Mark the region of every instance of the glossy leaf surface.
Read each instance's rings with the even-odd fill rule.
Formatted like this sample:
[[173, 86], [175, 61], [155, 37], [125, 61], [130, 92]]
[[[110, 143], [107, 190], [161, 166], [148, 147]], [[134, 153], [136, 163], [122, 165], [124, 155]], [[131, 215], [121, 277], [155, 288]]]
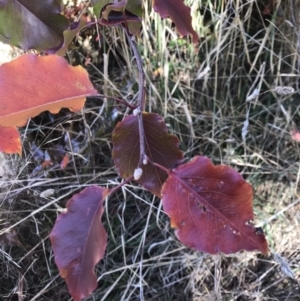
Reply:
[[[181, 162], [183, 155], [179, 147], [179, 141], [176, 136], [168, 134], [168, 130], [163, 120], [158, 114], [148, 113], [143, 113], [144, 128], [146, 141], [146, 153], [150, 160], [167, 168], [172, 168]], [[112, 153], [117, 170], [122, 178], [127, 178], [133, 175], [135, 170], [138, 166], [140, 155], [140, 146], [138, 122], [138, 117], [131, 115], [126, 117], [123, 121], [119, 122], [113, 132], [112, 139], [114, 147]], [[143, 170], [142, 176], [136, 181], [157, 196], [160, 196], [162, 186], [168, 175], [163, 171], [149, 163], [141, 167]]]
[[98, 94], [90, 81], [86, 70], [79, 66], [75, 67], [70, 66], [62, 57], [51, 55], [43, 57], [32, 55], [23, 55], [15, 60], [0, 66], [0, 135], [10, 136], [14, 138], [15, 143], [7, 147], [4, 140], [0, 140], [0, 150], [7, 151], [16, 150], [18, 153], [21, 147], [19, 139], [16, 135], [16, 126], [24, 126], [29, 118], [34, 117], [42, 112], [47, 110], [53, 113], [59, 112], [61, 108], [68, 108], [72, 111], [80, 110], [83, 106], [88, 95]]
[[41, 51], [50, 50], [53, 48], [59, 47], [63, 42], [63, 33], [69, 26], [67, 19], [60, 14], [61, 10], [61, 6], [60, 1], [52, 0], [0, 0], [0, 38], [5, 42], [21, 48], [24, 50], [35, 49]]
[[50, 235], [52, 246], [55, 256], [55, 261], [60, 273], [61, 277], [66, 280], [69, 290], [74, 300], [79, 301], [92, 293], [97, 286], [97, 279], [94, 269], [96, 264], [103, 258], [107, 243], [107, 234], [102, 224], [101, 219], [104, 210], [103, 203], [105, 198], [110, 190], [96, 186], [92, 186], [85, 189], [81, 192], [70, 199], [67, 204], [67, 212], [60, 214]]
[[192, 26], [192, 18], [190, 12], [190, 8], [184, 4], [183, 0], [153, 0], [152, 4], [155, 12], [159, 13], [162, 18], [166, 18], [168, 17], [175, 23], [178, 33], [183, 36], [191, 35], [193, 43], [199, 43], [199, 36], [195, 31]]
[[162, 200], [164, 209], [171, 219], [171, 226], [177, 229], [176, 234], [180, 241], [189, 247], [194, 249], [212, 254], [221, 252], [227, 254], [233, 253], [243, 250], [251, 251], [258, 250], [264, 253], [268, 253], [268, 246], [264, 235], [262, 229], [254, 227], [253, 221], [254, 217], [252, 207], [252, 199], [253, 195], [251, 186], [243, 180], [242, 176], [236, 171], [228, 166], [222, 165], [213, 165], [208, 158], [199, 156], [169, 172], [169, 176], [164, 185], [162, 191], [163, 198]]

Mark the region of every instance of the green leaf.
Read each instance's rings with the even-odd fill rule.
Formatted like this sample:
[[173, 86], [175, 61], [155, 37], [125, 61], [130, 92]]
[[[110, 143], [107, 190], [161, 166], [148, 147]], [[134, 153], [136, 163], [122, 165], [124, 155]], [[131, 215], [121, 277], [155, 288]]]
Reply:
[[91, 3], [93, 7], [94, 11], [94, 12], [98, 19], [100, 17], [101, 9], [102, 11], [103, 7], [110, 3], [112, 3], [112, 1], [108, 0], [91, 0]]
[[109, 4], [111, 4], [115, 6], [120, 6], [120, 2], [124, 9], [125, 9], [131, 13], [139, 17], [142, 17], [143, 13], [142, 4], [142, 0], [127, 0], [119, 1], [119, 3], [114, 3], [114, 1], [112, 0], [91, 0], [92, 6], [93, 4], [94, 12], [97, 17], [101, 17], [100, 14], [100, 13], [105, 6]]
[[64, 40], [63, 33], [69, 26], [68, 21], [65, 17], [60, 14], [61, 10], [60, 1], [54, 0], [1, 0], [0, 3], [0, 39], [5, 42], [13, 45], [25, 50], [34, 49], [41, 51], [45, 51], [52, 52], [52, 49], [55, 49], [62, 45]]

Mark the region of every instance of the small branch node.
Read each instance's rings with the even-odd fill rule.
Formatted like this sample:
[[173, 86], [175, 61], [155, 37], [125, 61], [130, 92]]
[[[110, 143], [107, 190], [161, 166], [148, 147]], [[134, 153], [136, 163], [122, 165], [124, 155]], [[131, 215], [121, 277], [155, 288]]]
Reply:
[[143, 161], [142, 159], [143, 165], [147, 165], [148, 163], [148, 156], [145, 154], [143, 154]]
[[140, 115], [141, 113], [141, 111], [139, 107], [135, 108], [133, 111], [133, 115], [136, 116]]

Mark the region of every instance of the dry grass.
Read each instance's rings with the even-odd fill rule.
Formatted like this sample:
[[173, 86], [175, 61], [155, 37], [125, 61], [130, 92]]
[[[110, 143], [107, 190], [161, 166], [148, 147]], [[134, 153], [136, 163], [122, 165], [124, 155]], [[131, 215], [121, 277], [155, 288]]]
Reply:
[[[139, 187], [128, 185], [108, 200], [104, 220], [110, 238], [105, 258], [98, 266], [99, 288], [89, 300], [192, 300], [197, 301], [220, 300], [299, 300], [300, 260], [300, 195], [299, 191], [300, 169], [300, 145], [291, 139], [290, 130], [300, 124], [299, 67], [300, 30], [296, 12], [300, 10], [300, 1], [277, 1], [278, 11], [272, 16], [262, 15], [264, 1], [189, 0], [194, 18], [194, 27], [201, 36], [199, 51], [195, 53], [192, 46], [178, 38], [169, 20], [162, 20], [147, 8], [145, 16], [144, 31], [139, 47], [144, 59], [147, 76], [148, 110], [159, 113], [164, 116], [171, 132], [178, 136], [187, 159], [197, 154], [206, 155], [216, 163], [224, 163], [236, 168], [253, 186], [255, 192], [254, 207], [256, 223], [264, 227], [272, 252], [279, 255], [265, 257], [255, 253], [244, 253], [228, 256], [211, 256], [187, 249], [176, 240], [159, 200]], [[25, 151], [22, 161], [6, 157], [1, 165], [6, 171], [1, 183], [1, 219], [13, 225], [18, 239], [17, 245], [0, 249], [0, 299], [9, 300], [70, 300], [67, 290], [55, 267], [48, 236], [58, 213], [69, 197], [89, 184], [111, 185], [120, 181], [114, 170], [110, 154], [110, 134], [116, 122], [129, 112], [120, 109], [115, 120], [114, 104], [90, 99], [82, 114], [70, 115], [66, 112], [50, 118], [46, 115], [33, 120], [23, 132]], [[109, 47], [103, 47], [103, 60], [92, 61], [88, 69], [95, 84], [102, 91], [131, 100], [137, 94], [136, 73], [130, 53], [119, 29], [112, 28], [102, 36], [102, 42], [108, 40]], [[48, 141], [63, 138], [67, 131], [74, 138], [80, 133], [90, 133], [79, 153], [74, 153], [71, 163], [64, 172], [54, 166], [49, 170], [32, 176], [32, 171], [37, 164], [27, 146], [34, 141], [41, 149], [54, 146]], [[286, 96], [278, 95], [274, 89], [278, 86], [292, 86], [296, 92]], [[86, 52], [69, 53], [70, 60], [83, 62]], [[45, 198], [40, 193], [50, 188], [54, 189], [54, 194]]]

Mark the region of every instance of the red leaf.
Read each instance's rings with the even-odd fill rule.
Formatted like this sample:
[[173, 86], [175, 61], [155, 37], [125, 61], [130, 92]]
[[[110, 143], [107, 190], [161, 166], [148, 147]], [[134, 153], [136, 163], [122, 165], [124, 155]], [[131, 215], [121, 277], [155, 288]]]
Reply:
[[[21, 145], [17, 143], [19, 138], [16, 133], [15, 126], [24, 126], [29, 118], [36, 116], [42, 112], [47, 110], [53, 113], [57, 113], [63, 107], [68, 108], [72, 111], [80, 110], [83, 106], [88, 95], [98, 94], [90, 81], [86, 70], [79, 66], [75, 67], [68, 65], [65, 59], [59, 56], [51, 55], [43, 57], [32, 55], [24, 55], [14, 60], [0, 66], [0, 93], [1, 97], [0, 108], [0, 130], [2, 134], [5, 129], [7, 135], [11, 135], [14, 140], [12, 150], [20, 153]], [[6, 142], [0, 139], [0, 148], [4, 150], [9, 149], [5, 146]]]
[[59, 269], [61, 277], [65, 278], [70, 292], [75, 301], [79, 301], [91, 294], [97, 286], [97, 280], [94, 270], [95, 265], [103, 258], [107, 243], [107, 235], [101, 221], [101, 217], [104, 211], [103, 202], [109, 191], [108, 189], [104, 189], [97, 186], [92, 186], [85, 189], [81, 192], [70, 199], [67, 204], [67, 212], [62, 214], [58, 217], [54, 227], [50, 235], [52, 246], [55, 256], [55, 262]]
[[[169, 134], [166, 126], [162, 119], [158, 114], [148, 113], [143, 113], [143, 117], [146, 145], [146, 153], [150, 160], [167, 168], [172, 168], [181, 162], [183, 155], [178, 147], [179, 141], [177, 137]], [[131, 115], [126, 117], [123, 121], [119, 122], [113, 132], [112, 137], [112, 141], [114, 146], [112, 154], [117, 169], [122, 178], [128, 178], [134, 174], [134, 170], [138, 167], [140, 156], [138, 117]], [[150, 162], [142, 167], [143, 173], [140, 179], [136, 181], [155, 195], [160, 196], [162, 184], [163, 184], [167, 177], [166, 173], [160, 169], [154, 166]]]
[[189, 162], [180, 166], [169, 172], [169, 176], [164, 185], [162, 190], [163, 200], [162, 199], [164, 209], [171, 219], [171, 226], [177, 229], [176, 234], [180, 241], [186, 245], [199, 251], [215, 254], [220, 252], [228, 254], [244, 250], [250, 251], [254, 250], [258, 250], [264, 253], [268, 253], [268, 246], [265, 237], [261, 228], [255, 228], [253, 222], [252, 199], [253, 195], [251, 186], [243, 180], [242, 176], [236, 171], [228, 166], [222, 165], [214, 166], [208, 158], [197, 156]]
[[4, 127], [0, 125], [0, 138], [1, 136], [0, 145], [0, 152], [4, 152], [8, 154], [18, 153], [21, 157], [22, 151], [20, 135], [16, 127]]
[[153, 0], [153, 7], [155, 12], [159, 13], [162, 18], [170, 17], [173, 22], [175, 23], [177, 31], [184, 36], [188, 35], [192, 35], [192, 39], [193, 43], [199, 43], [199, 36], [191, 26], [192, 20], [190, 12], [190, 8], [183, 3], [183, 0]]
[[0, 38], [8, 43], [21, 48], [25, 50], [34, 49], [41, 51], [47, 50], [51, 51], [52, 48], [56, 48], [63, 43], [63, 31], [68, 28], [68, 22], [66, 18], [60, 14], [61, 8], [60, 1], [52, 0], [43, 1], [39, 0], [4, 0], [0, 2]]

